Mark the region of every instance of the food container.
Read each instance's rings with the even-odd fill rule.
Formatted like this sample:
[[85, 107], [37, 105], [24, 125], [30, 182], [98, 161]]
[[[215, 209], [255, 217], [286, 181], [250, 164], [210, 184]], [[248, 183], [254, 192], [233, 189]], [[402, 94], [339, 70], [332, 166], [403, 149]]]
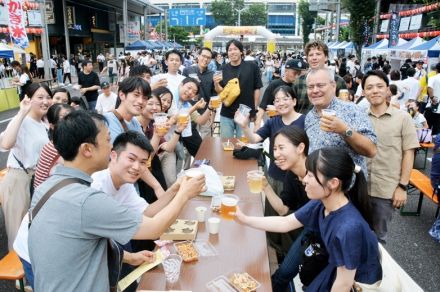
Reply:
[[198, 226], [198, 221], [196, 220], [190, 220], [178, 219], [160, 236], [160, 240], [195, 240], [197, 232]]

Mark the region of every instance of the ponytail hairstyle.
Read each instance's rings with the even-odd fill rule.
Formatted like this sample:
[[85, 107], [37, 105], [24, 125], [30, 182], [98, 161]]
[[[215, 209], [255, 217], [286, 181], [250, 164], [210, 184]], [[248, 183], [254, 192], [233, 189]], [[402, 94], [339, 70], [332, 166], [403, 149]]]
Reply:
[[[306, 167], [307, 171], [312, 172], [319, 184], [323, 187], [327, 181], [333, 178], [337, 178], [341, 184], [341, 190], [358, 210], [372, 229], [372, 223], [370, 199], [367, 189], [367, 183], [363, 172], [360, 167], [355, 165], [350, 155], [344, 150], [336, 148], [322, 148], [311, 153], [306, 160]], [[325, 181], [321, 182], [318, 178], [318, 172], [323, 176]]]

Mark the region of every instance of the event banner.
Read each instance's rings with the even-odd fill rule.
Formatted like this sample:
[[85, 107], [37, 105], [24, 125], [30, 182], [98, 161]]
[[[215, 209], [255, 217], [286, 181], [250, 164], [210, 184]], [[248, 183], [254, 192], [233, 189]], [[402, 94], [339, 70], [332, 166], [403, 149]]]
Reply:
[[398, 14], [397, 12], [393, 12], [391, 16], [390, 26], [389, 31], [389, 40], [388, 47], [396, 46], [399, 40], [399, 21]]
[[26, 17], [23, 8], [23, 0], [10, 0], [7, 2], [7, 6], [9, 17], [9, 29], [12, 41], [15, 45], [23, 49], [29, 47], [29, 41], [27, 36], [25, 27], [23, 19]]

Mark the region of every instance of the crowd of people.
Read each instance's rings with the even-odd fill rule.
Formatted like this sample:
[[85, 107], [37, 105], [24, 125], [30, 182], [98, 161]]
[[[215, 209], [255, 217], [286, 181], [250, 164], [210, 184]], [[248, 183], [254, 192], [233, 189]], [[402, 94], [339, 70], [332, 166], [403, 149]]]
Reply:
[[[419, 62], [408, 62], [399, 70], [393, 70], [386, 60], [371, 58], [362, 68], [355, 56], [331, 61], [327, 45], [319, 41], [306, 43], [303, 55], [255, 54], [236, 39], [228, 41], [224, 55], [205, 47], [191, 54], [172, 49], [158, 58], [149, 52], [116, 57], [97, 55], [98, 73], [91, 59], [86, 58], [82, 61], [75, 87], [81, 96], [72, 96], [66, 88], [51, 89], [42, 83], [32, 83], [35, 75], [17, 62], [11, 64], [20, 75], [16, 82], [20, 89], [20, 109], [0, 137], [0, 149], [9, 150], [8, 171], [0, 184], [1, 203], [5, 219], [9, 248], [16, 251], [24, 266], [28, 283], [37, 291], [108, 291], [107, 249], [108, 239], [116, 241], [124, 249], [121, 279], [137, 265], [154, 260], [152, 240], [157, 239], [176, 218], [187, 201], [206, 189], [204, 176], [189, 178], [178, 174], [190, 166], [204, 138], [212, 135], [213, 123], [218, 115], [221, 138], [245, 138], [252, 144], [269, 140], [269, 162], [263, 182], [266, 200], [264, 217], [247, 216], [239, 208], [234, 215], [238, 223], [267, 231], [270, 244], [275, 248], [280, 265], [272, 277], [273, 291], [287, 291], [301, 268], [306, 271], [302, 256], [312, 240], [322, 244], [329, 256], [323, 268], [313, 267], [314, 274], [302, 282], [308, 291], [349, 291], [355, 283], [376, 284], [383, 279], [378, 242], [386, 244], [389, 225], [395, 210], [406, 205], [410, 172], [413, 166], [415, 149], [419, 147], [418, 128], [431, 128], [433, 136], [439, 132], [437, 107], [440, 94], [440, 74], [426, 73]], [[239, 91], [229, 104], [218, 107], [215, 100], [237, 78]], [[243, 118], [239, 110], [240, 104], [249, 107], [251, 112]], [[100, 82], [99, 76], [106, 74], [109, 81]], [[64, 83], [71, 73], [64, 71]], [[135, 283], [126, 291], [136, 291]], [[440, 72], [440, 62], [434, 70]]]

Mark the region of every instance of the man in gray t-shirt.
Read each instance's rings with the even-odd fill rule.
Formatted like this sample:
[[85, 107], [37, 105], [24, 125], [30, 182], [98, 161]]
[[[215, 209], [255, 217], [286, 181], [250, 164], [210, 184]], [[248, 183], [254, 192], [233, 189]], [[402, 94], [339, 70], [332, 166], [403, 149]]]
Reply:
[[150, 218], [124, 207], [104, 193], [89, 187], [91, 180], [90, 175], [107, 167], [111, 148], [109, 132], [103, 116], [82, 111], [74, 111], [65, 117], [57, 126], [54, 133], [54, 144], [64, 161], [64, 166], [58, 166], [53, 175], [36, 189], [31, 205], [31, 211], [48, 190], [64, 178], [77, 178], [83, 182], [71, 184], [54, 193], [47, 201], [33, 220], [29, 233], [29, 252], [35, 277], [34, 290], [49, 292], [56, 291], [109, 291], [107, 260], [107, 237], [123, 244], [132, 239], [151, 239], [159, 237], [174, 221], [185, 203], [205, 189], [204, 176], [183, 180], [178, 192], [170, 203], [154, 216]]

